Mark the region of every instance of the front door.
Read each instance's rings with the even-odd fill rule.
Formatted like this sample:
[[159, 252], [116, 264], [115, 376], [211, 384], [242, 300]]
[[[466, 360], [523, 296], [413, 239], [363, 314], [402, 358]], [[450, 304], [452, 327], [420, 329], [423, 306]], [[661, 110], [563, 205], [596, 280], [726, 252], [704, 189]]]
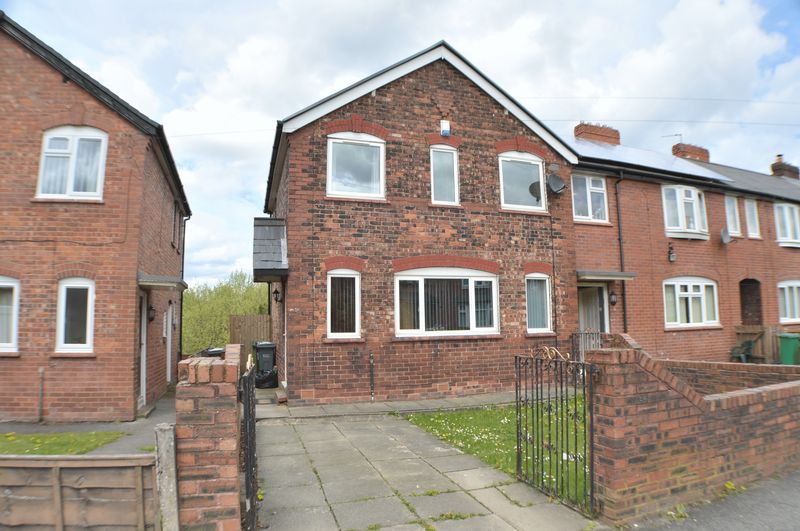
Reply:
[[578, 286], [578, 295], [579, 327], [581, 331], [598, 331], [604, 333], [608, 332], [606, 290], [605, 286], [599, 285], [591, 285], [589, 286]]
[[139, 408], [144, 407], [146, 403], [147, 377], [147, 344], [148, 302], [147, 294], [143, 292], [140, 296], [140, 309], [139, 314], [140, 318], [139, 327], [140, 372], [139, 378], [140, 384], [138, 403]]

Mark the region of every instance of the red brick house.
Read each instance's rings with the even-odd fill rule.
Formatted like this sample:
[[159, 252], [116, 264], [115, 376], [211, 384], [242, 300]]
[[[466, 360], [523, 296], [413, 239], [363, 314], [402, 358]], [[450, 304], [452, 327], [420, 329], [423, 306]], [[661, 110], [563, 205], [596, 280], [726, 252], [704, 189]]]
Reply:
[[[774, 168], [784, 176], [763, 175], [709, 163], [701, 148], [678, 144], [675, 154], [660, 154], [619, 145], [619, 132], [603, 126], [580, 124], [569, 142], [558, 137], [443, 41], [278, 122], [265, 203], [267, 217], [255, 220], [254, 277], [272, 283], [276, 300], [272, 315], [279, 375], [291, 398], [307, 401], [430, 397], [507, 389], [513, 380], [513, 357], [544, 342], [565, 344], [578, 328], [631, 333], [646, 349], [676, 358], [727, 359], [738, 323], [787, 324], [798, 321], [800, 274], [799, 180], [795, 168], [782, 163]], [[721, 243], [723, 226], [734, 240]], [[776, 214], [783, 224], [776, 234]]]
[[191, 213], [162, 127], [123, 101], [0, 11], [0, 124], [0, 205], [0, 388], [0, 420], [130, 420], [157, 400], [175, 377], [179, 355], [183, 264], [184, 223]]

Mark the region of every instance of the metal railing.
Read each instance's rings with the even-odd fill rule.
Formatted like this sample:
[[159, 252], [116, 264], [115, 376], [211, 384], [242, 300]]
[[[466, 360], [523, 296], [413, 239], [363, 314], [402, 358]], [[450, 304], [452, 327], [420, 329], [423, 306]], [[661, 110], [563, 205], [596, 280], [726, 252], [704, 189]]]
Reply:
[[256, 529], [257, 522], [258, 490], [256, 450], [255, 379], [255, 371], [252, 367], [239, 378], [239, 395], [243, 408], [241, 431], [241, 450], [240, 461], [245, 481], [245, 497], [242, 515], [242, 528], [249, 531]]

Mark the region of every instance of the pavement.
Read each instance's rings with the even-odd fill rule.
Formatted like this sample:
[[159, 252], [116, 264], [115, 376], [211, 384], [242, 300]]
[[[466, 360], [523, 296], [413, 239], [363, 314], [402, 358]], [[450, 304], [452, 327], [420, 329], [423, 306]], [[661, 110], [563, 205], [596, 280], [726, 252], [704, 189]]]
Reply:
[[636, 525], [636, 529], [746, 531], [757, 530], [786, 531], [800, 529], [800, 470], [782, 477], [763, 480], [749, 487], [745, 491], [730, 495], [725, 498], [704, 504], [697, 504], [686, 507], [687, 518], [683, 520], [672, 520], [665, 518]]
[[146, 417], [142, 417], [130, 422], [87, 422], [63, 423], [0, 422], [0, 434], [11, 432], [23, 434], [36, 433], [85, 432], [116, 431], [127, 434], [116, 441], [96, 449], [86, 454], [131, 454], [152, 453], [140, 449], [155, 446], [155, 440], [154, 427], [160, 423], [175, 424], [175, 402], [174, 395], [168, 395], [157, 401], [155, 409]]
[[449, 445], [401, 418], [388, 415], [363, 415], [357, 416], [306, 418], [279, 418], [260, 421], [257, 425], [259, 480], [264, 490], [264, 499], [259, 512], [259, 525], [272, 531], [304, 530], [394, 529], [483, 530], [577, 530], [604, 528], [562, 504], [550, 502], [545, 495]]

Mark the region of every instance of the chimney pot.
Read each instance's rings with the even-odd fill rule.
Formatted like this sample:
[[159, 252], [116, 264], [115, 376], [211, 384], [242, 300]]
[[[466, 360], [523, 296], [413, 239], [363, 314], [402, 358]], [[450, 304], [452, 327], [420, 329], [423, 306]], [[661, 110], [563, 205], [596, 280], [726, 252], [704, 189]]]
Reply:
[[705, 162], [709, 162], [710, 158], [708, 150], [702, 147], [681, 142], [673, 145], [672, 152], [674, 156], [689, 159], [701, 161]]
[[771, 166], [772, 175], [774, 176], [787, 177], [796, 179], [800, 179], [800, 170], [797, 166], [784, 162], [782, 154], [777, 154], [775, 162]]
[[620, 134], [618, 130], [606, 125], [582, 122], [574, 127], [574, 135], [576, 139], [580, 139], [606, 143], [613, 145], [620, 145]]

